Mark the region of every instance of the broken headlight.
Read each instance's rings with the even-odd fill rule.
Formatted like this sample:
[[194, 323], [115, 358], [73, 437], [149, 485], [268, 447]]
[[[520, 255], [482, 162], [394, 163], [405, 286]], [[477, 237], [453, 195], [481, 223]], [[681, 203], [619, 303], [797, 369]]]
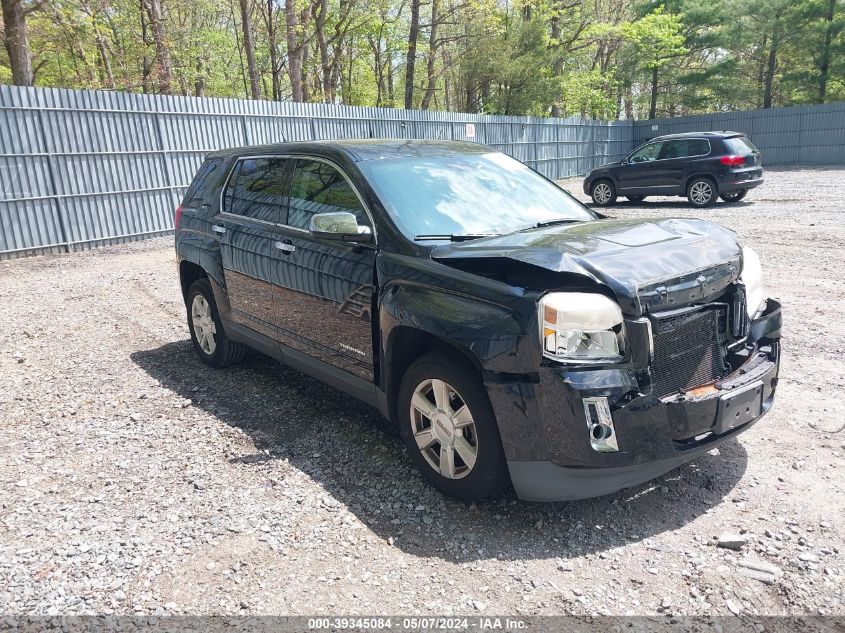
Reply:
[[764, 307], [766, 299], [766, 294], [762, 278], [762, 269], [760, 260], [756, 252], [746, 245], [743, 249], [743, 266], [742, 273], [740, 278], [746, 289], [746, 307], [749, 318], [754, 318]]
[[612, 300], [602, 294], [573, 292], [553, 292], [542, 297], [539, 304], [541, 342], [544, 356], [553, 360], [566, 362], [597, 363], [616, 362], [622, 360], [624, 352], [623, 319], [619, 306]]

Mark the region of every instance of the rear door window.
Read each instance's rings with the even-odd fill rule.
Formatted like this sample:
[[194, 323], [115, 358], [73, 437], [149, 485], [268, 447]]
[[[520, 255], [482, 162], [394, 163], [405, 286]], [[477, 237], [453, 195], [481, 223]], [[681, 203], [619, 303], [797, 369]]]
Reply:
[[290, 194], [290, 204], [286, 223], [290, 226], [306, 230], [310, 228], [310, 218], [319, 213], [348, 212], [355, 214], [359, 225], [369, 226], [370, 222], [364, 209], [354, 190], [343, 174], [330, 164], [320, 161], [308, 159], [297, 159], [292, 178]]
[[271, 158], [249, 158], [240, 160], [231, 175], [224, 194], [223, 211], [265, 222], [282, 223], [283, 211], [287, 204], [286, 178], [287, 170], [290, 159], [269, 157]]
[[709, 154], [710, 149], [709, 142], [705, 139], [679, 139], [665, 142], [660, 159], [669, 159], [693, 157]]
[[207, 190], [206, 185], [210, 177], [215, 176], [223, 161], [221, 158], [209, 158], [204, 161], [197, 172], [191, 184], [188, 188], [182, 201], [182, 207], [197, 207], [204, 201]]

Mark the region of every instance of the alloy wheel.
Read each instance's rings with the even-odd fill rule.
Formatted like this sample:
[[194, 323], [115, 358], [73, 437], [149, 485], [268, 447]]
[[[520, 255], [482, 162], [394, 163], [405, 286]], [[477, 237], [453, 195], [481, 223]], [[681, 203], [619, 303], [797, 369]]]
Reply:
[[707, 181], [701, 180], [693, 184], [690, 190], [690, 196], [695, 204], [702, 205], [709, 203], [713, 195], [713, 190], [711, 185]]
[[602, 204], [607, 204], [611, 197], [612, 193], [610, 186], [606, 183], [602, 182], [596, 185], [593, 190], [593, 195], [597, 203]]
[[201, 293], [194, 296], [191, 306], [191, 315], [194, 332], [197, 342], [205, 354], [213, 355], [216, 349], [216, 326], [213, 319], [210, 306], [205, 297]]
[[448, 479], [462, 479], [472, 471], [478, 457], [478, 438], [475, 423], [468, 406], [462, 397], [451, 385], [440, 379], [428, 379], [421, 382], [413, 392], [410, 409], [411, 430], [417, 446], [430, 466], [442, 476]]

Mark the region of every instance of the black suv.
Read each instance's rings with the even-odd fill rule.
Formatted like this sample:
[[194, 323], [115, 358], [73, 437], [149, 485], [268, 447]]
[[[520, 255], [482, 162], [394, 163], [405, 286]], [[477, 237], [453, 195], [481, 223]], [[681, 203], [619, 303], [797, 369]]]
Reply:
[[635, 202], [640, 202], [648, 195], [686, 196], [694, 207], [705, 207], [715, 203], [718, 196], [727, 202], [735, 202], [744, 198], [749, 189], [760, 185], [763, 181], [760, 152], [742, 133], [724, 131], [668, 135], [655, 138], [639, 147], [621, 161], [601, 166], [589, 172], [583, 182], [584, 191], [599, 206], [613, 205], [620, 194]]
[[759, 258], [724, 227], [701, 220], [623, 220], [602, 218], [553, 183], [516, 160], [477, 144], [456, 142], [351, 140], [273, 145], [220, 151], [207, 156], [176, 215], [176, 258], [193, 344], [202, 362], [219, 368], [240, 360], [250, 346], [372, 405], [398, 425], [411, 457], [427, 480], [445, 493], [464, 499], [481, 499], [511, 481], [521, 498], [559, 500], [596, 496], [652, 479], [746, 429], [771, 408], [779, 369], [780, 305], [764, 295]]

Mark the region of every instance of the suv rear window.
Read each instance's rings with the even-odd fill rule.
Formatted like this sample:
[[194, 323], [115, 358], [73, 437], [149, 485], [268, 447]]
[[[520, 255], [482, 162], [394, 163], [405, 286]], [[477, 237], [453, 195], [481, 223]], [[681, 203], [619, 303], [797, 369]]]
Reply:
[[759, 151], [746, 137], [732, 137], [724, 139], [724, 143], [728, 151], [733, 154], [740, 155], [746, 155], [750, 153]]
[[222, 164], [222, 158], [211, 158], [204, 161], [186, 192], [182, 202], [183, 207], [189, 206], [192, 207], [197, 206], [202, 203], [206, 192], [206, 181]]

